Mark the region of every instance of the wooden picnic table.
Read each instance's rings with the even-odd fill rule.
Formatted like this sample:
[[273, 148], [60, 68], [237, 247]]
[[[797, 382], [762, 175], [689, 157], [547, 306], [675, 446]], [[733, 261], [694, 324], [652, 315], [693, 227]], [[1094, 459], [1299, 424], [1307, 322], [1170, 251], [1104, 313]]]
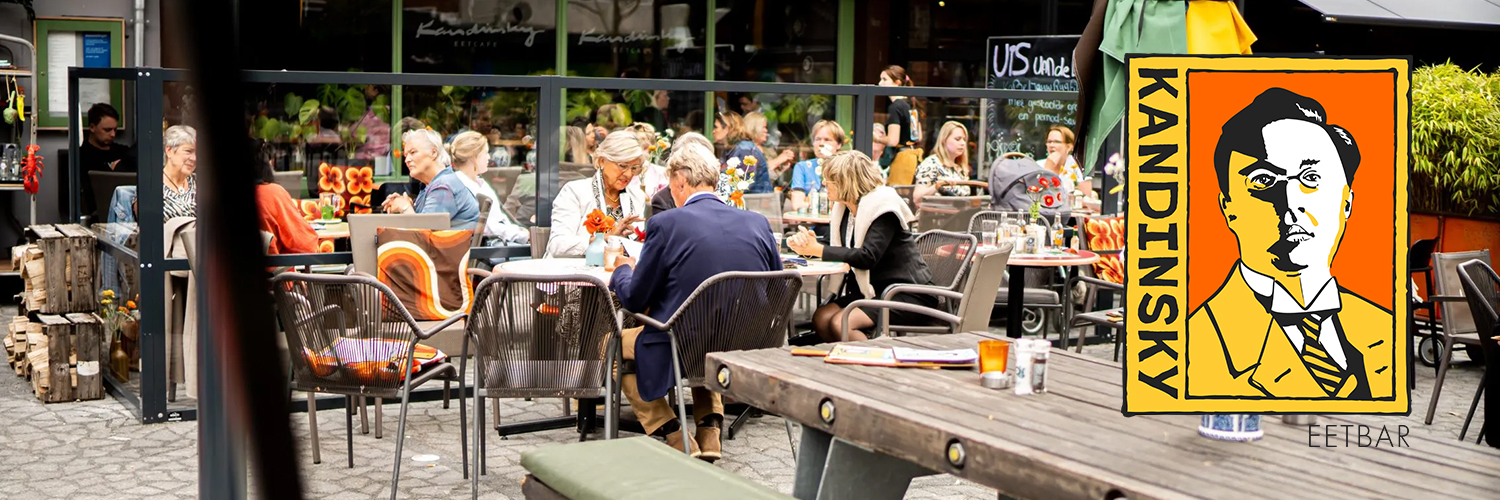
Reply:
[[[1273, 415], [1262, 421], [1266, 437], [1253, 443], [1221, 442], [1198, 436], [1196, 415], [1160, 415], [1122, 416], [1122, 370], [1119, 364], [1053, 349], [1048, 365], [1047, 393], [1027, 396], [981, 387], [975, 371], [890, 368], [828, 364], [816, 357], [793, 357], [785, 348], [709, 354], [706, 382], [710, 389], [803, 424], [793, 495], [799, 498], [901, 498], [913, 476], [948, 473], [1000, 490], [1003, 496], [1043, 499], [1328, 498], [1500, 498], [1500, 449], [1406, 434], [1404, 447], [1356, 447], [1361, 423], [1368, 425], [1373, 440], [1382, 428], [1359, 416], [1321, 416], [1312, 436], [1308, 427], [1287, 425]], [[879, 339], [855, 344], [942, 349], [975, 347], [980, 339], [1006, 339], [1002, 334], [967, 333], [951, 335]], [[830, 406], [831, 423], [824, 421], [824, 406]], [[1400, 431], [1395, 425], [1384, 428], [1393, 436]], [[1325, 442], [1340, 445], [1334, 449], [1323, 449]], [[962, 455], [961, 466], [949, 461]]]

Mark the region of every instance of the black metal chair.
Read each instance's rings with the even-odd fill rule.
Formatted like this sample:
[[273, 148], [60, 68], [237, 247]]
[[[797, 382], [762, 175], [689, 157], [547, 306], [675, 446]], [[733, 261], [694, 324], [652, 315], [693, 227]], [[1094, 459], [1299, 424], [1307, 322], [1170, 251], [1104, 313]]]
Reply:
[[1487, 262], [1476, 259], [1461, 264], [1458, 271], [1473, 318], [1479, 333], [1480, 345], [1485, 352], [1486, 368], [1460, 434], [1460, 441], [1464, 439], [1480, 398], [1489, 389], [1486, 399], [1486, 411], [1476, 443], [1481, 439], [1487, 441], [1489, 445], [1500, 448], [1500, 388], [1495, 387], [1500, 377], [1500, 278]]
[[[607, 411], [604, 417], [606, 438], [616, 437], [619, 409], [619, 382], [612, 368], [619, 360], [622, 323], [607, 284], [590, 275], [530, 275], [506, 273], [486, 277], [477, 287], [474, 306], [467, 323], [464, 354], [474, 353], [476, 400], [473, 437], [477, 454], [471, 479], [472, 495], [477, 498], [478, 476], [485, 473], [484, 405], [486, 399], [533, 398], [605, 399]], [[593, 430], [595, 405], [581, 404], [576, 419], [581, 442]], [[465, 371], [467, 359], [460, 360], [460, 371]]]
[[680, 425], [683, 434], [684, 452], [690, 454], [686, 405], [681, 396], [681, 390], [686, 387], [702, 387], [705, 375], [706, 355], [710, 353], [780, 347], [784, 345], [794, 303], [802, 285], [801, 275], [795, 271], [773, 271], [769, 272], [728, 272], [717, 275], [702, 283], [665, 324], [641, 313], [634, 313], [634, 317], [643, 325], [668, 333], [675, 356], [680, 362], [673, 366]]
[[291, 370], [290, 390], [307, 391], [314, 463], [321, 462], [317, 435], [315, 394], [319, 392], [346, 395], [346, 436], [349, 452], [349, 467], [353, 467], [353, 413], [356, 398], [402, 398], [390, 498], [396, 499], [411, 389], [431, 380], [458, 382], [461, 425], [461, 445], [466, 477], [468, 464], [466, 419], [464, 412], [462, 371], [445, 360], [433, 363], [412, 374], [417, 343], [431, 337], [444, 328], [464, 318], [463, 312], [423, 331], [389, 287], [368, 275], [318, 275], [288, 272], [272, 277], [271, 283], [288, 348]]
[[[1081, 327], [1101, 327], [1112, 332], [1114, 339], [1114, 350], [1113, 359], [1118, 362], [1124, 327], [1123, 320], [1117, 321], [1111, 317], [1123, 317], [1123, 307], [1110, 307], [1078, 313], [1073, 310], [1073, 303], [1070, 299], [1065, 305], [1065, 329], [1063, 346], [1066, 350], [1073, 329]], [[1100, 291], [1113, 292], [1123, 296], [1124, 285], [1097, 276], [1092, 266], [1084, 266], [1078, 274], [1068, 280], [1065, 290], [1072, 290], [1076, 283], [1082, 283], [1086, 290], [1083, 304], [1086, 309], [1095, 306]], [[1095, 240], [1095, 236], [1089, 228], [1089, 220], [1085, 219], [1079, 222], [1080, 247], [1098, 254], [1103, 258], [1117, 258], [1123, 251], [1118, 248], [1092, 248], [1091, 242]], [[1086, 328], [1079, 335], [1076, 351], [1081, 353], [1088, 333]], [[1105, 217], [1106, 221], [1114, 217]]]
[[[1437, 326], [1436, 302], [1431, 300], [1422, 300], [1413, 289], [1411, 296], [1411, 307], [1409, 307], [1409, 330], [1412, 352], [1408, 353], [1409, 366], [1416, 366], [1412, 361], [1417, 358], [1418, 346], [1435, 340], [1438, 335]], [[1425, 287], [1423, 289], [1429, 296], [1434, 294], [1433, 281], [1432, 255], [1436, 249], [1437, 239], [1424, 239], [1413, 243], [1408, 252], [1409, 277], [1419, 273], [1423, 274]], [[1426, 319], [1427, 327], [1425, 334], [1419, 327], [1415, 313], [1417, 309], [1424, 309], [1427, 313]], [[1415, 370], [1409, 370], [1409, 388], [1415, 388]], [[1430, 360], [1421, 359], [1428, 366], [1436, 366], [1436, 357]]]

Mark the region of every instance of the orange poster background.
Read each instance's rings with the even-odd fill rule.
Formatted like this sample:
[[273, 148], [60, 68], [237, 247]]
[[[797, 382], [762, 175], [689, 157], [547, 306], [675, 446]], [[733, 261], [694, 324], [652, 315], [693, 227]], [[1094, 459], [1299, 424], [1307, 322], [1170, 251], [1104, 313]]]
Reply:
[[1331, 269], [1340, 286], [1390, 311], [1393, 306], [1394, 252], [1395, 104], [1395, 73], [1299, 73], [1189, 72], [1187, 79], [1189, 99], [1189, 198], [1188, 265], [1189, 311], [1194, 311], [1218, 289], [1238, 256], [1237, 241], [1227, 227], [1218, 204], [1219, 193], [1213, 155], [1223, 124], [1267, 88], [1280, 87], [1316, 100], [1324, 106], [1330, 124], [1346, 128], [1354, 137], [1362, 159], [1352, 184], [1353, 204], [1344, 237]]

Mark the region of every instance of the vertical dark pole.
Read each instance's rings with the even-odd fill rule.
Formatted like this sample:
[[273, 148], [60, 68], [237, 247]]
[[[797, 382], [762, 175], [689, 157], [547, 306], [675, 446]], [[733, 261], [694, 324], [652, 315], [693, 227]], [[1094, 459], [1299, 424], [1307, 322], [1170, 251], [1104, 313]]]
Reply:
[[[856, 92], [853, 99], [854, 115], [853, 134], [854, 132], [855, 149], [868, 155], [872, 155], [873, 145], [874, 107], [875, 98], [872, 87], [865, 85], [856, 86]], [[878, 157], [873, 159], [878, 161]]]
[[549, 227], [551, 223], [552, 202], [559, 190], [559, 146], [561, 126], [561, 94], [562, 90], [557, 77], [541, 77], [543, 83], [539, 90], [538, 112], [536, 182], [536, 225]]
[[[189, 48], [189, 67], [200, 101], [198, 144], [207, 168], [198, 170], [198, 227], [200, 243], [195, 270], [208, 314], [201, 319], [202, 354], [199, 369], [203, 384], [199, 391], [199, 498], [236, 500], [244, 498], [246, 471], [242, 456], [253, 451], [260, 493], [267, 498], [301, 499], [301, 481], [286, 411], [287, 383], [280, 375], [282, 358], [273, 340], [276, 329], [266, 288], [265, 258], [257, 220], [253, 155], [244, 137], [244, 92], [238, 39], [223, 34], [234, 33], [232, 3], [196, 1], [178, 3], [186, 19], [192, 19], [178, 41]], [[244, 443], [254, 443], [248, 451]]]
[[[142, 308], [141, 335], [142, 364], [140, 389], [142, 420], [147, 423], [165, 421], [167, 396], [166, 317], [170, 303], [165, 300], [165, 275], [155, 266], [164, 260], [163, 235], [163, 158], [162, 131], [160, 127], [140, 126], [145, 120], [137, 119], [136, 144], [138, 162], [137, 185], [137, 218], [139, 230], [139, 272], [140, 294], [144, 304], [160, 304]], [[153, 74], [149, 69], [141, 68], [137, 70], [136, 116], [158, 119], [162, 116], [162, 82], [159, 73]]]
[[79, 100], [79, 79], [76, 75], [73, 68], [69, 68], [68, 73], [69, 85], [68, 89], [69, 141], [69, 162], [67, 166], [67, 191], [64, 195], [69, 201], [69, 211], [65, 220], [72, 221], [78, 221], [81, 214], [79, 188], [79, 144], [83, 137], [78, 106]]

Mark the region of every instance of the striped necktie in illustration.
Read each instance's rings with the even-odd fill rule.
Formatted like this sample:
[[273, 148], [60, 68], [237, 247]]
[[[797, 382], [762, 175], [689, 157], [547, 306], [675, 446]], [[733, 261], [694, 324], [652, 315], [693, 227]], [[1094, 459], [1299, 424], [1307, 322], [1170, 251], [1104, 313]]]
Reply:
[[1331, 396], [1337, 396], [1348, 379], [1348, 375], [1325, 350], [1319, 339], [1322, 322], [1327, 316], [1316, 313], [1288, 315], [1278, 320], [1283, 325], [1293, 322], [1303, 335], [1303, 346], [1300, 357], [1317, 383]]

